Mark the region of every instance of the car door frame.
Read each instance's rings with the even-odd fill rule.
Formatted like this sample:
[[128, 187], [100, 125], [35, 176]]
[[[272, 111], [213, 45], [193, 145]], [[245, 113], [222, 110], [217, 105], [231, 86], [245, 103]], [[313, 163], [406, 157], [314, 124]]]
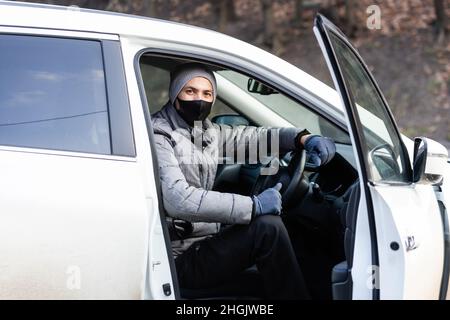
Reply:
[[[152, 154], [154, 173], [155, 177], [159, 176], [152, 128], [147, 100], [143, 81], [140, 68], [140, 57], [145, 54], [160, 55], [167, 57], [182, 59], [191, 59], [209, 64], [216, 64], [251, 76], [281, 92], [306, 108], [311, 111], [322, 117], [342, 130], [348, 133], [348, 129], [345, 122], [341, 122], [331, 114], [323, 110], [324, 109], [318, 102], [320, 97], [315, 97], [315, 101], [308, 100], [302, 92], [300, 84], [293, 82], [294, 88], [285, 88], [282, 83], [275, 78], [275, 72], [269, 72], [266, 68], [263, 73], [257, 68], [262, 66], [250, 61], [246, 61], [240, 57], [234, 56], [232, 52], [221, 52], [221, 55], [226, 54], [230, 59], [219, 58], [212, 49], [183, 46], [183, 49], [174, 49], [169, 42], [158, 42], [151, 40], [151, 45], [135, 50], [133, 66], [145, 119]], [[166, 225], [162, 222], [165, 237], [167, 252], [169, 257], [172, 277], [174, 288], [175, 298], [180, 300], [178, 281], [175, 269], [174, 260], [171, 251], [170, 239], [168, 235], [168, 230]], [[165, 214], [161, 195], [160, 182], [156, 179], [157, 188], [161, 221], [165, 221]], [[136, 45], [131, 38], [129, 43], [122, 37], [122, 45], [131, 47]]]
[[[108, 103], [111, 154], [105, 154], [48, 148], [1, 145], [0, 152], [5, 156], [2, 162], [11, 161], [24, 172], [23, 186], [36, 186], [32, 195], [23, 192], [24, 201], [13, 202], [14, 198], [8, 199], [14, 206], [3, 208], [6, 213], [21, 213], [14, 215], [10, 214], [8, 223], [27, 215], [31, 217], [43, 213], [47, 214], [29, 228], [35, 233], [33, 239], [18, 234], [20, 240], [15, 245], [34, 245], [22, 259], [44, 259], [45, 269], [33, 264], [26, 265], [22, 260], [10, 260], [21, 263], [23, 269], [17, 268], [13, 272], [23, 272], [22, 277], [8, 279], [7, 269], [3, 270], [4, 278], [14, 283], [14, 287], [3, 286], [0, 296], [15, 299], [29, 298], [46, 299], [138, 299], [143, 297], [145, 276], [143, 271], [147, 267], [146, 254], [147, 227], [145, 223], [152, 214], [152, 207], [148, 207], [140, 183], [140, 168], [135, 143], [127, 86], [125, 76], [119, 35], [85, 31], [13, 26], [0, 26], [0, 34], [23, 36], [100, 42], [101, 47], [102, 69], [105, 79], [105, 92]], [[112, 183], [105, 187], [103, 178], [120, 181], [120, 185]], [[113, 227], [122, 228], [124, 233], [112, 235]], [[34, 281], [20, 283], [25, 273]], [[82, 180], [88, 171], [92, 180], [88, 183]], [[70, 286], [70, 277], [79, 277], [74, 286]], [[134, 237], [130, 242], [124, 241], [132, 230]], [[61, 238], [50, 239], [54, 232], [60, 232]], [[39, 171], [28, 165], [21, 167], [18, 162], [28, 164], [33, 163]], [[20, 221], [22, 226], [28, 227], [31, 222]], [[130, 243], [135, 247], [132, 253], [128, 247]], [[89, 242], [94, 237], [99, 237], [95, 243]], [[29, 210], [21, 209], [29, 204]], [[80, 199], [69, 198], [78, 195]], [[17, 176], [13, 181], [21, 181]], [[57, 267], [57, 272], [49, 275]], [[127, 272], [130, 277], [123, 277]], [[68, 184], [61, 183], [66, 179]]]
[[[368, 185], [368, 177], [365, 169], [367, 166], [367, 160], [363, 151], [363, 143], [362, 130], [359, 126], [360, 121], [354, 121], [358, 116], [355, 112], [352, 107], [354, 100], [343, 79], [341, 71], [330, 42], [328, 34], [322, 24], [324, 24], [330, 29], [352, 49], [342, 32], [338, 29], [327, 19], [322, 15], [318, 14], [315, 19], [314, 26], [314, 32], [321, 48], [328, 65], [339, 72], [330, 71], [337, 90], [346, 94], [341, 94], [342, 103], [346, 111], [347, 121], [351, 135], [352, 141], [358, 160], [358, 169], [361, 180], [360, 186], [361, 188], [361, 200], [364, 199], [367, 210], [367, 214], [369, 226], [371, 249], [371, 260], [372, 266], [379, 266], [378, 244], [376, 232], [375, 215], [370, 191]], [[379, 300], [380, 296], [379, 288], [372, 287], [372, 300]], [[360, 56], [356, 53], [359, 60], [365, 65]], [[324, 38], [328, 41], [323, 41]]]
[[[405, 158], [405, 170], [407, 174], [407, 179], [409, 183], [400, 183], [400, 185], [410, 185], [414, 188], [412, 180], [412, 175], [413, 171], [411, 167], [410, 155], [403, 140], [391, 111], [389, 108], [386, 100], [373, 76], [359, 54], [353, 47], [342, 32], [332, 23], [323, 16], [318, 14], [315, 20], [314, 27], [314, 31], [319, 42], [326, 59], [335, 84], [340, 92], [343, 105], [346, 109], [349, 117], [348, 121], [352, 135], [355, 139], [355, 147], [361, 167], [363, 167], [360, 173], [363, 180], [363, 185], [369, 211], [371, 236], [372, 240], [372, 264], [378, 269], [380, 266], [379, 261], [380, 261], [376, 229], [375, 209], [372, 200], [372, 195], [371, 188], [377, 186], [377, 183], [371, 182], [367, 175], [368, 159], [364, 150], [366, 146], [360, 119], [358, 113], [354, 110], [355, 100], [351, 92], [347, 87], [342, 71], [330, 40], [328, 32], [332, 32], [354, 55], [365, 71], [382, 102], [384, 108], [393, 126], [396, 135], [399, 137], [401, 151]], [[446, 287], [445, 278], [445, 273], [443, 273], [439, 295], [439, 298], [445, 298], [446, 292], [442, 292]], [[373, 292], [373, 299], [380, 299], [380, 288], [374, 285]], [[443, 226], [445, 232], [445, 221]]]

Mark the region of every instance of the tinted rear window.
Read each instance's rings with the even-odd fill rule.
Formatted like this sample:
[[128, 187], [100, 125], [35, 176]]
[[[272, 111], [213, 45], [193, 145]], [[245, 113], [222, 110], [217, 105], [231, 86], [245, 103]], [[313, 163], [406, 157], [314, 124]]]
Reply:
[[110, 134], [101, 42], [98, 41], [11, 35], [0, 35], [0, 144], [7, 145], [106, 154], [111, 154]]

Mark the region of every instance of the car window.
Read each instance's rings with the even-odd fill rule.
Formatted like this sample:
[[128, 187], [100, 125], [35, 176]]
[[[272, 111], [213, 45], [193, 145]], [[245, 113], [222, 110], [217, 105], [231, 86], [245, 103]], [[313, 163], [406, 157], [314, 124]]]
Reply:
[[218, 97], [215, 101], [213, 106], [212, 107], [211, 112], [207, 118], [211, 119], [216, 116], [223, 115], [238, 115], [238, 113], [228, 105], [224, 102]]
[[[349, 135], [344, 131], [335, 125], [305, 107], [284, 94], [261, 95], [247, 91], [248, 76], [232, 70], [216, 70], [215, 72], [233, 83], [240, 89], [271, 109], [296, 127], [303, 128], [307, 128], [311, 133], [331, 137], [338, 143], [347, 144], [351, 144]], [[171, 67], [164, 59], [158, 57], [151, 60], [141, 60], [140, 65], [142, 77], [150, 113], [153, 114], [162, 108], [168, 100], [168, 90], [170, 82], [170, 76], [169, 71]], [[214, 116], [227, 114], [232, 115], [240, 114], [238, 109], [223, 101], [219, 95], [214, 104], [208, 118], [212, 119]]]
[[111, 154], [111, 148], [105, 78], [101, 45], [99, 41], [15, 35], [0, 35], [0, 144], [4, 145], [107, 154]]
[[356, 56], [346, 44], [337, 36], [330, 32], [330, 40], [333, 47], [343, 76], [347, 87], [355, 103], [354, 108], [361, 124], [364, 141], [363, 142], [363, 148], [368, 160], [368, 171], [369, 179], [375, 182], [408, 182], [408, 177], [405, 156], [402, 150], [400, 137], [396, 131], [395, 125], [391, 119], [380, 95], [365, 68]]
[[279, 93], [267, 95], [262, 95], [258, 93], [248, 92], [247, 87], [249, 77], [243, 74], [230, 70], [217, 71], [218, 73], [236, 85], [273, 111], [298, 128], [307, 128], [311, 133], [331, 137], [338, 143], [351, 144], [350, 139], [348, 134], [322, 117], [306, 108], [306, 107], [287, 96], [283, 94]]
[[170, 75], [169, 71], [144, 63], [140, 64], [141, 73], [146, 94], [147, 100], [148, 105], [150, 113], [152, 114], [158, 111], [166, 104], [169, 99], [168, 90], [170, 82]]

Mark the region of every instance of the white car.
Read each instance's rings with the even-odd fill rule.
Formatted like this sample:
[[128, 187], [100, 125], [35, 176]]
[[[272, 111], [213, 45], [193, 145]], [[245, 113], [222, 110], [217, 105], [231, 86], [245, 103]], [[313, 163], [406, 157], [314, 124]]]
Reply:
[[[179, 288], [161, 198], [150, 116], [167, 101], [168, 73], [175, 64], [186, 61], [199, 61], [212, 66], [218, 81], [218, 100], [212, 113], [213, 121], [238, 125], [283, 126], [307, 127], [311, 132], [334, 138], [338, 152], [332, 171], [305, 167], [301, 183], [307, 183], [308, 191], [294, 200], [300, 208], [305, 197], [333, 196], [337, 199], [351, 194], [342, 227], [345, 232], [339, 246], [345, 253], [327, 275], [333, 299], [449, 299], [450, 242], [447, 206], [450, 199], [450, 167], [447, 150], [437, 142], [422, 137], [413, 141], [400, 134], [384, 98], [362, 59], [337, 28], [320, 15], [316, 18], [314, 30], [329, 66], [337, 91], [280, 58], [234, 38], [209, 30], [161, 20], [91, 10], [5, 1], [0, 3], [0, 299], [167, 299], [224, 297], [219, 291], [196, 295]], [[223, 189], [254, 184], [260, 165], [225, 165], [216, 179]]]

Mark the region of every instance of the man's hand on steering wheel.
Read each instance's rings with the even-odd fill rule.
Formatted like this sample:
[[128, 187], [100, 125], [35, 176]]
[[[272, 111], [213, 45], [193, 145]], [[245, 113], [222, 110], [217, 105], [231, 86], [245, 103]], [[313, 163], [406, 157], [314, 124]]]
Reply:
[[[289, 176], [289, 180], [285, 183], [285, 187], [281, 190], [281, 183], [277, 185], [275, 189], [269, 187], [274, 185], [273, 177], [260, 174], [255, 183], [252, 193], [254, 200], [256, 195], [263, 195], [266, 189], [268, 195], [272, 195], [268, 197], [274, 201], [268, 201], [265, 207], [271, 210], [260, 210], [260, 212], [271, 212], [268, 214], [280, 214], [282, 202], [284, 208], [288, 208], [301, 200], [307, 194], [309, 187], [309, 183], [303, 174], [307, 160], [308, 160], [308, 170], [319, 170], [320, 167], [327, 164], [334, 157], [336, 150], [333, 140], [318, 135], [304, 134], [298, 136], [296, 141], [297, 149], [292, 151], [292, 156], [289, 162], [287, 169]], [[273, 158], [265, 167], [273, 167], [272, 163], [277, 158]], [[254, 216], [257, 215], [255, 210], [259, 206], [255, 201], [254, 210]], [[279, 199], [280, 189], [281, 191], [281, 203]]]
[[307, 162], [317, 167], [323, 166], [332, 160], [336, 152], [336, 147], [334, 142], [332, 139], [318, 135], [304, 135], [299, 138], [300, 145], [302, 145], [307, 152]]

